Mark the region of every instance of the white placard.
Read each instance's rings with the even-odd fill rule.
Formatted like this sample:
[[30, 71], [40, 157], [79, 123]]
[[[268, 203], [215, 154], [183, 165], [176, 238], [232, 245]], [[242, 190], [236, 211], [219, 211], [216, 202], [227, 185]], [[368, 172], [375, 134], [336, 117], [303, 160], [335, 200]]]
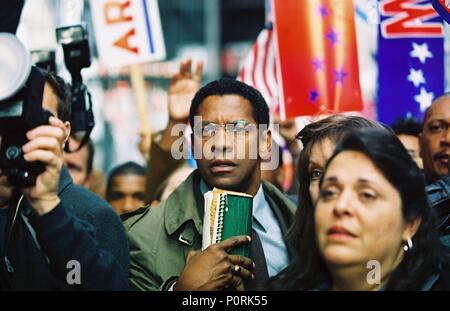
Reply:
[[108, 67], [115, 67], [160, 60], [164, 59], [166, 54], [157, 0], [91, 0], [90, 2], [96, 37], [96, 41], [101, 63]]

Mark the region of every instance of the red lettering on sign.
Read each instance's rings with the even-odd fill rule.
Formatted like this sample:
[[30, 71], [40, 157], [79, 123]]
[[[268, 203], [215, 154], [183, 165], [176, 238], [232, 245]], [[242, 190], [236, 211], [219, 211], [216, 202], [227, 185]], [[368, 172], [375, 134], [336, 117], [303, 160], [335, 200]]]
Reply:
[[136, 47], [131, 47], [129, 44], [129, 39], [130, 37], [135, 35], [135, 29], [133, 28], [115, 42], [114, 41], [114, 46], [125, 49], [131, 52], [138, 54], [139, 52], [138, 48]]
[[437, 12], [432, 7], [431, 3], [422, 4], [418, 4], [422, 0], [385, 0], [380, 3], [381, 13], [382, 15], [391, 17], [391, 18], [384, 20], [381, 25], [382, 34], [384, 38], [424, 37], [443, 37], [444, 32], [442, 23], [436, 22], [425, 22], [438, 16]]
[[[126, 16], [125, 13], [125, 9], [129, 7], [130, 5], [130, 1], [128, 0], [124, 2], [110, 1], [109, 1], [104, 4], [104, 14], [106, 23], [108, 24], [124, 22], [132, 21], [134, 17], [130, 16]], [[118, 16], [114, 16], [111, 14], [115, 8], [119, 12]]]

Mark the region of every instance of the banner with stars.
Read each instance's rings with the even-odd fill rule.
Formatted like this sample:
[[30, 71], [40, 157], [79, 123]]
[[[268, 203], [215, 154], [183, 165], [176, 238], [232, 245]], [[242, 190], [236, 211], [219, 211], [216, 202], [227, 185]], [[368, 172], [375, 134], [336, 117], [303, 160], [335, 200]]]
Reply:
[[277, 80], [281, 82], [280, 93], [280, 114], [282, 118], [290, 118], [298, 116], [324, 114], [348, 111], [361, 111], [363, 107], [360, 88], [353, 1], [349, 0], [272, 0], [272, 6], [274, 13], [275, 47], [277, 57]]
[[378, 103], [377, 108], [378, 120], [387, 124], [391, 124], [398, 118], [409, 116], [421, 121], [425, 111], [431, 104], [434, 99], [443, 93], [444, 89], [444, 30], [442, 20], [432, 6], [432, 1], [404, 0], [382, 0], [380, 4], [381, 23], [379, 29], [378, 52], [377, 56], [379, 72], [378, 79]]

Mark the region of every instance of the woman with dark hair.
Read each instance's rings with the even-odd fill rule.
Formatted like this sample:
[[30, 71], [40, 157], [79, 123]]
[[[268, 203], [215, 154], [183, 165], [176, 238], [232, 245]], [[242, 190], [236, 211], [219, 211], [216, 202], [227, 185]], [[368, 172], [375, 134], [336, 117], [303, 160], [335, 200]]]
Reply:
[[[304, 223], [312, 223], [301, 240], [305, 245], [299, 248], [297, 256], [286, 269], [269, 283], [271, 289], [294, 290], [449, 290], [450, 286], [448, 256], [440, 243], [435, 227], [433, 210], [429, 208], [424, 188], [425, 184], [422, 174], [401, 143], [395, 135], [386, 130], [376, 129], [366, 129], [347, 134], [339, 145], [327, 164], [325, 174], [320, 180], [320, 195], [313, 213], [308, 213]], [[378, 278], [369, 279], [369, 275], [374, 276], [367, 267], [376, 263]], [[310, 247], [306, 252], [304, 246]]]
[[303, 148], [299, 156], [298, 164], [299, 192], [299, 206], [296, 212], [293, 224], [288, 235], [295, 249], [301, 249], [307, 252], [309, 247], [303, 248], [305, 241], [304, 237], [306, 232], [311, 232], [311, 224], [305, 221], [308, 217], [308, 214], [312, 214], [314, 210], [314, 205], [317, 201], [319, 196], [319, 181], [323, 174], [326, 163], [334, 151], [336, 146], [346, 134], [359, 129], [368, 128], [383, 128], [379, 123], [357, 116], [334, 115], [312, 123], [306, 126], [297, 134], [297, 138], [302, 142]]

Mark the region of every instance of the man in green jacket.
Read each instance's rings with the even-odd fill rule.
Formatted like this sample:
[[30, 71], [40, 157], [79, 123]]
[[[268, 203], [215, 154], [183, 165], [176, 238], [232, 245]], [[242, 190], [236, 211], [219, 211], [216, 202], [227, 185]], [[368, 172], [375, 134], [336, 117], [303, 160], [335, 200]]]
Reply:
[[[130, 244], [131, 269], [130, 280], [135, 287], [142, 290], [222, 290], [228, 288], [242, 289], [243, 280], [247, 282], [247, 289], [255, 289], [262, 285], [268, 278], [277, 274], [289, 264], [289, 246], [284, 237], [292, 219], [295, 207], [282, 193], [271, 184], [261, 181], [261, 161], [264, 156], [269, 154], [272, 140], [271, 133], [267, 128], [269, 121], [268, 107], [260, 93], [251, 87], [235, 80], [221, 79], [210, 83], [199, 90], [192, 101], [189, 117], [189, 121], [194, 130], [192, 137], [192, 148], [198, 167], [172, 194], [167, 200], [154, 209], [141, 209], [125, 221]], [[210, 246], [201, 252], [204, 205], [203, 195], [214, 187], [247, 193], [253, 196], [253, 220], [251, 237], [235, 237]], [[236, 255], [227, 254], [230, 249], [250, 243], [251, 259]]]

